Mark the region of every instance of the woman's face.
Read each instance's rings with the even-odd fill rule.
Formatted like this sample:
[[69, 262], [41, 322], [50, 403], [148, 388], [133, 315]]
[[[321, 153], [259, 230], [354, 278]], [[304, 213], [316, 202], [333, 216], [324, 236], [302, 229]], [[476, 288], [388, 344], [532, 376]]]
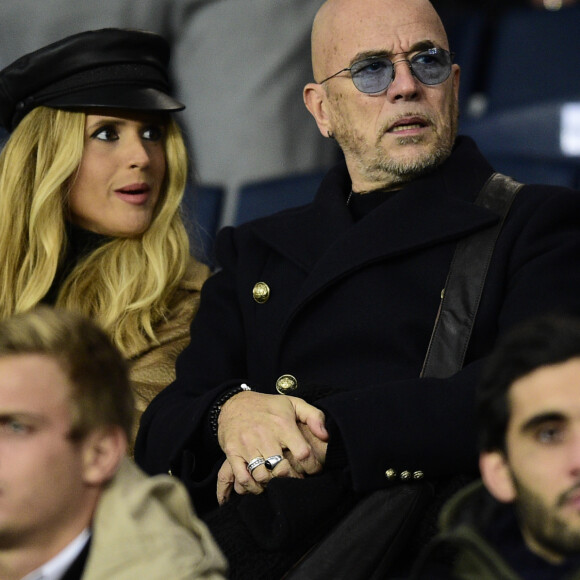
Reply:
[[75, 224], [90, 231], [114, 237], [135, 237], [146, 231], [151, 223], [166, 172], [165, 143], [166, 122], [163, 117], [143, 114], [127, 115], [122, 116], [88, 114], [86, 117], [84, 149], [79, 170], [70, 192], [70, 220]]

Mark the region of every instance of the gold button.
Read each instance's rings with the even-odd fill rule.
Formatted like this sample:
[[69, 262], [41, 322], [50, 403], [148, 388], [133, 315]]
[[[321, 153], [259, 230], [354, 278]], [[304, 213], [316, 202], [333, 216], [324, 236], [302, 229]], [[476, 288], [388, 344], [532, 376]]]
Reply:
[[257, 282], [253, 288], [253, 297], [256, 302], [260, 304], [267, 302], [270, 296], [270, 289], [268, 285], [264, 282]]
[[276, 390], [281, 394], [287, 394], [297, 389], [298, 385], [297, 379], [293, 376], [289, 374], [286, 374], [279, 377], [276, 382]]
[[390, 468], [386, 470], [385, 475], [386, 478], [391, 481], [397, 478], [397, 472], [392, 468]]
[[420, 470], [418, 470], [413, 473], [413, 479], [416, 480], [420, 480], [424, 478], [424, 473]]
[[400, 479], [403, 481], [407, 481], [407, 480], [411, 479], [412, 475], [410, 471], [404, 470], [406, 471], [402, 471], [400, 475]]

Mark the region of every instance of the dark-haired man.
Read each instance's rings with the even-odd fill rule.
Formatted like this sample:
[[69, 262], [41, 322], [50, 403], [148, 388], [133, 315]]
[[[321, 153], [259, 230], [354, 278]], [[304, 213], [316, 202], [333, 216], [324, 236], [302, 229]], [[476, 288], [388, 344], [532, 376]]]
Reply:
[[442, 515], [442, 533], [429, 549], [418, 577], [431, 579], [437, 577], [434, 557], [442, 547], [453, 547], [458, 551], [452, 571], [442, 574], [445, 578], [470, 578], [502, 580], [580, 578], [580, 319], [541, 318], [522, 326], [498, 343], [496, 352], [491, 356], [481, 384], [478, 399], [480, 446], [480, 469], [483, 480], [463, 490], [447, 504]]

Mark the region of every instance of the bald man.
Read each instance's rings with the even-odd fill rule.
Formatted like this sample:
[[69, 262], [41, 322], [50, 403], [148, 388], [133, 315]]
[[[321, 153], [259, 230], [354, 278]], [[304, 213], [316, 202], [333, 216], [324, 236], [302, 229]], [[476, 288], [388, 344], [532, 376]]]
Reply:
[[[517, 195], [496, 243], [462, 369], [442, 379], [421, 375], [456, 244], [498, 225], [498, 214], [473, 202], [494, 172], [470, 138], [456, 136], [460, 68], [453, 63], [446, 32], [428, 0], [328, 0], [319, 10], [312, 29], [313, 82], [304, 87], [304, 101], [323, 136], [337, 141], [345, 160], [329, 172], [312, 204], [222, 231], [216, 246], [221, 270], [206, 283], [189, 345], [177, 362], [177, 380], [152, 403], [143, 418], [136, 448], [136, 460], [150, 473], [170, 471], [185, 481], [195, 503], [227, 555], [235, 578], [280, 577], [357, 502], [377, 490], [427, 485], [441, 495], [449, 481], [477, 474], [477, 447], [473, 423], [474, 387], [481, 366], [497, 338], [518, 322], [545, 311], [580, 313], [580, 195], [564, 188], [525, 185]], [[404, 570], [408, 558], [396, 564]], [[340, 551], [350, 553], [343, 540]]]

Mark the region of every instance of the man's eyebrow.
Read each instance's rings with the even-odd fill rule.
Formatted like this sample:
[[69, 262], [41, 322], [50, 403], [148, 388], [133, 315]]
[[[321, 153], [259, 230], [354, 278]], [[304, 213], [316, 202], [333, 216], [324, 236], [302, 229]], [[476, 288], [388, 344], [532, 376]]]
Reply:
[[562, 413], [558, 412], [544, 412], [546, 413], [541, 413], [532, 417], [523, 423], [520, 428], [520, 432], [527, 433], [534, 430], [540, 426], [546, 423], [555, 422], [561, 422], [566, 420], [566, 416]]
[[33, 421], [37, 423], [47, 423], [47, 417], [41, 414], [27, 412], [23, 411], [6, 411], [4, 412], [0, 412], [0, 423], [4, 423], [9, 422], [15, 420], [24, 420]]
[[[370, 51], [362, 51], [358, 53], [351, 59], [350, 66], [359, 61], [368, 59], [385, 57], [389, 58], [397, 54], [402, 54], [404, 53], [394, 53], [390, 51], [380, 51], [372, 50]], [[404, 54], [420, 51], [438, 47], [439, 46], [430, 40], [422, 40], [413, 44]]]

